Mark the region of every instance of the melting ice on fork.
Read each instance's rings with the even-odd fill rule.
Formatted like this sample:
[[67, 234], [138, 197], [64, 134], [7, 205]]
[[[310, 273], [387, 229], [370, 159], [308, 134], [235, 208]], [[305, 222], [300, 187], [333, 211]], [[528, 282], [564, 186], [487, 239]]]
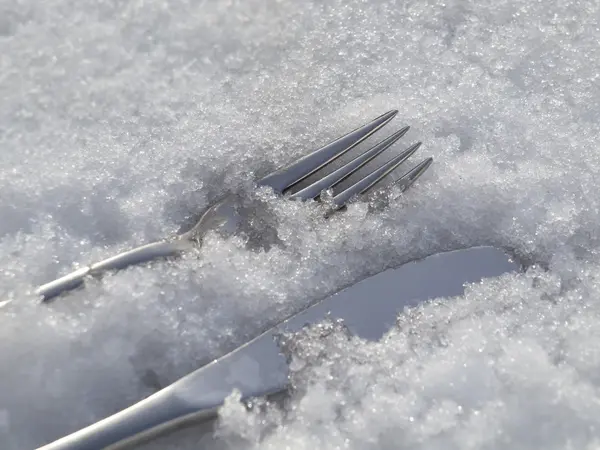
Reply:
[[[410, 130], [407, 126], [395, 132], [329, 174], [325, 174], [307, 186], [300, 189], [296, 189], [300, 182], [328, 166], [389, 123], [399, 111], [392, 110], [322, 147], [269, 174], [257, 182], [258, 186], [269, 186], [278, 194], [289, 194], [292, 199], [302, 200], [317, 199], [324, 190], [335, 189], [338, 185], [389, 148]], [[215, 228], [228, 229], [228, 225], [234, 224], [244, 220], [237, 212], [234, 196], [228, 196], [207, 209], [198, 222], [192, 229], [175, 237], [144, 245], [108, 258], [102, 261], [89, 265], [39, 287], [36, 292], [45, 301], [82, 285], [88, 276], [98, 276], [107, 271], [122, 269], [130, 265], [146, 262], [157, 258], [175, 256], [191, 248], [201, 242], [205, 233]], [[418, 150], [421, 144], [417, 142], [398, 155], [393, 157], [365, 176], [339, 192], [334, 192], [331, 212], [344, 207], [349, 201], [370, 191]], [[395, 182], [403, 191], [409, 188], [431, 164], [434, 159], [430, 157], [425, 159], [405, 173]]]

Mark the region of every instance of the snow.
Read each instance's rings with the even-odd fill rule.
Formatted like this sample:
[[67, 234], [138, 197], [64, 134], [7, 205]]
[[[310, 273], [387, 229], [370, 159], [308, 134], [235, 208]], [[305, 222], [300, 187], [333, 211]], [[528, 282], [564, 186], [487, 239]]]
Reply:
[[[215, 442], [207, 442], [198, 429], [162, 442], [159, 448], [186, 449], [225, 446], [236, 448], [596, 448], [600, 441], [600, 305], [600, 210], [599, 206], [600, 58], [600, 5], [592, 1], [409, 1], [313, 0], [300, 3], [284, 0], [171, 1], [0, 0], [0, 429], [3, 450], [34, 448], [114, 412], [188, 373], [319, 297], [380, 270], [439, 251], [483, 244], [506, 248], [528, 264], [527, 272], [470, 287], [464, 297], [440, 300], [407, 312], [380, 342], [364, 342], [332, 329], [324, 339], [318, 327], [298, 337], [297, 357], [310, 362], [293, 374], [295, 389], [284, 412], [272, 404], [247, 412], [232, 395], [222, 412]], [[434, 166], [406, 196], [394, 195], [387, 209], [371, 214], [363, 202], [325, 222], [315, 207], [283, 201], [263, 192], [245, 194], [266, 199], [283, 245], [266, 252], [247, 249], [243, 240], [212, 236], [202, 248], [178, 261], [158, 262], [113, 274], [49, 305], [40, 305], [32, 291], [37, 285], [116, 252], [175, 233], [221, 193], [247, 189], [257, 177], [395, 107], [400, 110], [393, 127], [412, 125], [402, 145], [423, 141], [419, 157], [434, 156]]]

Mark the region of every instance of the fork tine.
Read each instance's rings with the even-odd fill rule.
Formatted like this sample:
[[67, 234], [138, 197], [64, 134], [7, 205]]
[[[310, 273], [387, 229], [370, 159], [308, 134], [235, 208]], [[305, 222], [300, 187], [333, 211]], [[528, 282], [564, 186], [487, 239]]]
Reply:
[[303, 189], [293, 194], [290, 198], [305, 200], [317, 198], [323, 190], [331, 188], [358, 170], [376, 157], [392, 145], [404, 135], [411, 128], [407, 126], [381, 141], [374, 146], [335, 171]]
[[402, 192], [408, 189], [429, 167], [433, 163], [433, 158], [429, 157], [410, 170], [405, 174], [393, 183], [391, 185], [399, 185]]
[[422, 143], [418, 142], [400, 154], [388, 161], [365, 177], [340, 193], [334, 196], [333, 201], [336, 208], [340, 208], [353, 197], [364, 193], [373, 187], [395, 169], [415, 153]]
[[398, 112], [397, 110], [392, 110], [376, 118], [368, 124], [364, 125], [305, 156], [300, 158], [287, 166], [272, 173], [263, 178], [257, 183], [259, 186], [266, 185], [272, 187], [276, 192], [281, 193], [286, 189], [304, 179], [327, 164], [344, 154], [391, 121]]

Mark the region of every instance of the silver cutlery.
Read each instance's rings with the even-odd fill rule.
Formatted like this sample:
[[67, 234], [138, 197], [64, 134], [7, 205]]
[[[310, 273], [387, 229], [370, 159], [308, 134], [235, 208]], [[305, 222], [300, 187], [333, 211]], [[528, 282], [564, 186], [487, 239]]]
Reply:
[[341, 319], [351, 334], [370, 340], [380, 339], [395, 323], [396, 317], [404, 308], [414, 306], [434, 298], [462, 295], [465, 283], [476, 283], [482, 279], [520, 270], [520, 266], [501, 250], [491, 247], [474, 247], [434, 255], [380, 273], [357, 283], [314, 304], [233, 351], [184, 377], [178, 381], [123, 411], [42, 447], [37, 450], [82, 450], [117, 449], [135, 445], [182, 426], [216, 417], [219, 408], [234, 389], [240, 390], [242, 401], [286, 391], [288, 384], [289, 369], [286, 357], [278, 346], [278, 336], [299, 331], [303, 326], [317, 324], [328, 318], [332, 320]]
[[[244, 399], [285, 391], [287, 384], [287, 365], [274, 338], [280, 332], [298, 329], [302, 324], [319, 322], [329, 313], [348, 321], [358, 334], [375, 340], [393, 325], [393, 319], [400, 309], [414, 301], [439, 295], [454, 295], [460, 291], [464, 282], [502, 273], [513, 268], [505, 254], [494, 249], [471, 250], [432, 257], [426, 260], [372, 277], [367, 291], [365, 281], [326, 299], [281, 323], [245, 345], [196, 371], [157, 393], [125, 410], [42, 448], [46, 450], [86, 450], [121, 447], [194, 420], [214, 417], [225, 398], [234, 389], [239, 389]], [[342, 209], [354, 198], [366, 194], [415, 153], [422, 143], [416, 143], [344, 188], [340, 184], [387, 150], [407, 132], [409, 127], [402, 128], [338, 167], [326, 173], [332, 163], [389, 123], [398, 112], [391, 111], [259, 180], [256, 185], [269, 187], [290, 200], [318, 200], [324, 191], [334, 190], [327, 202], [327, 215]], [[93, 264], [39, 287], [37, 292], [45, 301], [82, 285], [86, 278], [158, 258], [175, 256], [200, 244], [207, 231], [216, 230], [227, 233], [238, 233], [242, 225], [250, 219], [238, 194], [229, 194], [210, 206], [191, 229], [174, 237], [138, 247]], [[426, 158], [395, 181], [402, 191], [407, 189], [431, 166], [432, 158]], [[402, 274], [423, 264], [429, 260], [424, 272], [429, 272], [437, 265], [449, 266], [417, 285], [414, 272], [412, 278]], [[390, 281], [391, 291], [380, 291]], [[470, 271], [464, 271], [476, 259]], [[446, 287], [437, 291], [433, 286]]]
[[[271, 173], [258, 181], [257, 186], [269, 186], [277, 193], [295, 200], [306, 200], [317, 199], [323, 191], [336, 188], [345, 180], [389, 148], [407, 132], [410, 127], [404, 127], [387, 137], [345, 164], [329, 173], [320, 176], [306, 186], [302, 186], [301, 182], [317, 172], [328, 167], [334, 161], [355, 147], [390, 122], [398, 111], [392, 110], [378, 117], [366, 124], [282, 168]], [[176, 256], [200, 244], [206, 232], [216, 229], [235, 233], [243, 222], [248, 220], [246, 214], [240, 213], [240, 199], [232, 193], [221, 199], [207, 209], [198, 222], [190, 230], [175, 237], [148, 244], [129, 250], [93, 264], [86, 266], [39, 287], [36, 292], [45, 302], [58, 295], [83, 285], [86, 278], [99, 276], [107, 271], [122, 269], [133, 264], [137, 264], [160, 258]], [[334, 193], [328, 214], [342, 208], [355, 197], [366, 194], [417, 151], [421, 143], [417, 142], [346, 188]], [[408, 189], [415, 181], [432, 163], [432, 158], [427, 158], [408, 171], [395, 182], [402, 190]]]

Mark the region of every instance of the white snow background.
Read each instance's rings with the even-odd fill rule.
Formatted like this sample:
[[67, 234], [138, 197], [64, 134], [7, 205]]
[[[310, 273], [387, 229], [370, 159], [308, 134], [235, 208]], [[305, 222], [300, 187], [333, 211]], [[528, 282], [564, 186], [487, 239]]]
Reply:
[[[600, 3], [596, 1], [476, 1], [246, 0], [184, 1], [0, 0], [0, 302], [0, 449], [32, 449], [127, 406], [184, 375], [320, 297], [385, 268], [438, 251], [483, 244], [507, 248], [528, 264], [528, 271], [471, 286], [464, 297], [439, 300], [399, 316], [400, 326], [376, 344], [348, 338], [338, 332], [318, 340], [309, 330], [298, 342], [298, 357], [308, 363], [295, 377], [296, 388], [285, 411], [274, 404], [248, 412], [232, 397], [220, 415], [215, 443], [196, 429], [152, 445], [156, 448], [368, 449], [593, 448], [600, 446], [600, 146]], [[434, 165], [406, 196], [393, 195], [389, 208], [370, 214], [364, 201], [326, 222], [314, 206], [268, 199], [283, 244], [266, 252], [247, 249], [241, 239], [211, 238], [206, 246], [180, 260], [152, 263], [110, 275], [46, 306], [33, 295], [34, 287], [74, 268], [133, 246], [173, 234], [220, 193], [247, 189], [255, 178], [395, 107], [400, 111], [388, 133], [407, 123], [413, 127], [395, 151], [422, 139], [419, 157], [434, 156]]]

